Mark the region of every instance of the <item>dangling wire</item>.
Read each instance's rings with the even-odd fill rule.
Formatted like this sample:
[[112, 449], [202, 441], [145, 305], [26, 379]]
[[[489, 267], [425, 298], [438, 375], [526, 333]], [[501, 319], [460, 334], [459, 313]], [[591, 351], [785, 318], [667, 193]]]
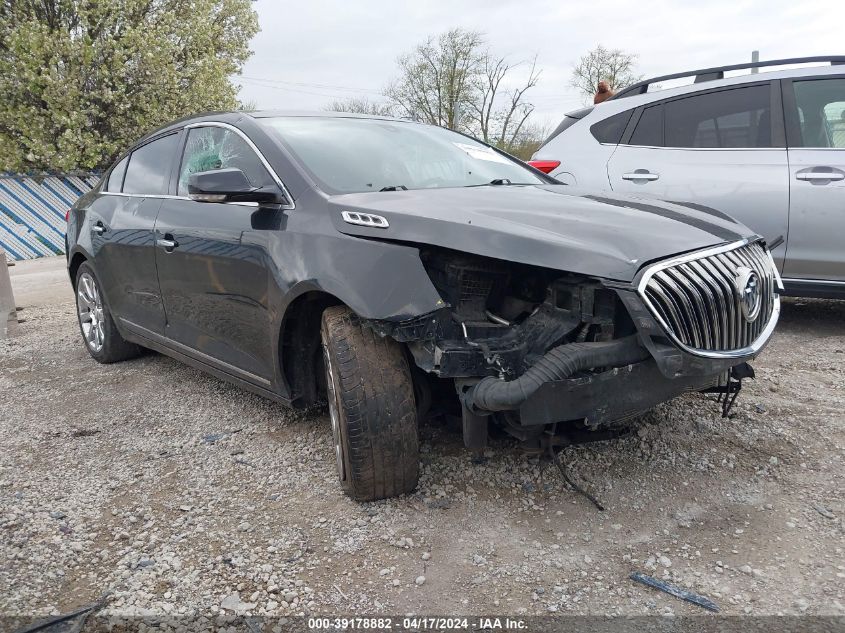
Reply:
[[732, 382], [730, 378], [724, 393], [724, 400], [720, 396], [722, 407], [722, 417], [727, 419], [742, 388], [742, 378]]
[[591, 494], [581, 487], [574, 481], [569, 476], [563, 464], [554, 450], [553, 446], [549, 443], [548, 450], [550, 458], [559, 470], [564, 481], [574, 490], [592, 502], [599, 511], [604, 511], [605, 509], [603, 505]]

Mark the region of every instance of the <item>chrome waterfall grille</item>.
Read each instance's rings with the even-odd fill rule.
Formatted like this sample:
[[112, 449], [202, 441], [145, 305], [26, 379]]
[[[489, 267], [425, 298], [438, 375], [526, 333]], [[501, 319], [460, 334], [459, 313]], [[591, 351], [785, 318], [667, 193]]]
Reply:
[[673, 340], [688, 351], [708, 356], [730, 356], [756, 352], [768, 338], [776, 323], [779, 310], [778, 290], [780, 283], [772, 259], [762, 244], [741, 242], [660, 262], [646, 269], [638, 288], [642, 299]]

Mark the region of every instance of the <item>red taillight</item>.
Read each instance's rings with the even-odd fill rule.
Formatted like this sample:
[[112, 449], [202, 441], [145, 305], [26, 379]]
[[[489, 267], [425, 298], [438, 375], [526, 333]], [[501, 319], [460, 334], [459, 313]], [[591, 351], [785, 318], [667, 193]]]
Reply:
[[71, 209], [68, 209], [66, 213], [65, 219], [67, 224], [69, 222], [69, 218], [71, 211]]
[[548, 160], [529, 160], [528, 164], [541, 171], [544, 173], [548, 174], [555, 170], [560, 164], [560, 161]]

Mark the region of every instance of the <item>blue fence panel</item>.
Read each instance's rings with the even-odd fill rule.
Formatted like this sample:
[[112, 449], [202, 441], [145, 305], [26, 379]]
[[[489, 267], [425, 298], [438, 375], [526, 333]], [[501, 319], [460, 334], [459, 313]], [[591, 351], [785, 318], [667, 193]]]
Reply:
[[0, 248], [6, 252], [8, 258], [17, 260], [62, 254], [64, 250], [65, 226], [65, 215], [70, 206], [84, 193], [91, 189], [99, 180], [99, 174], [87, 173], [83, 174], [51, 175], [46, 176], [0, 175]]

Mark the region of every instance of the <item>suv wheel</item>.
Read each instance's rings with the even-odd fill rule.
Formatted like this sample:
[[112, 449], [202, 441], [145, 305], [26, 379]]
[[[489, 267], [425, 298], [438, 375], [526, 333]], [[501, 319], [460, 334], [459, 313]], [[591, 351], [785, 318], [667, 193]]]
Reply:
[[355, 500], [368, 501], [391, 497], [412, 491], [417, 484], [419, 473], [419, 451], [416, 411], [412, 380], [407, 360], [400, 345], [392, 339], [379, 337], [370, 330], [362, 327], [353, 313], [345, 306], [334, 306], [325, 310], [322, 317], [321, 334], [330, 414], [334, 440], [338, 475], [344, 492]]
[[84, 262], [78, 269], [75, 282], [77, 311], [80, 328], [86, 347], [93, 358], [100, 363], [112, 363], [137, 356], [141, 352], [139, 347], [124, 340], [118, 332], [111, 315], [104, 301], [100, 285], [92, 267]]

